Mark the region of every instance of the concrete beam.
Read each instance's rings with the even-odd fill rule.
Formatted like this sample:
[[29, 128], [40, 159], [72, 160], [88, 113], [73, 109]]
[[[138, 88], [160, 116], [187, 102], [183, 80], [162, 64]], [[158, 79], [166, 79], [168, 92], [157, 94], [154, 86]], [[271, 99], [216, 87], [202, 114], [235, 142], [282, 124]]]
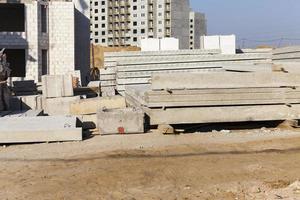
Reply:
[[152, 80], [152, 90], [177, 89], [198, 89], [221, 88], [240, 88], [269, 87], [291, 87], [300, 86], [300, 74], [278, 73], [275, 72], [271, 73], [233, 73], [227, 72], [229, 73], [193, 73], [169, 74], [153, 75]]
[[82, 140], [82, 129], [76, 127], [77, 119], [76, 117], [68, 117], [58, 116], [54, 117], [48, 116], [42, 117], [15, 117], [11, 118], [9, 117], [1, 118], [0, 123], [0, 143], [26, 143], [43, 142], [66, 141], [78, 141]]
[[208, 107], [186, 108], [172, 108], [164, 110], [162, 109], [152, 109], [146, 113], [150, 116], [150, 121], [151, 125], [166, 124], [182, 124], [205, 123], [211, 123], [234, 122], [259, 121], [282, 120], [287, 120], [300, 119], [300, 104], [288, 106], [284, 105], [270, 105], [248, 106], [237, 106], [215, 107]]
[[103, 108], [110, 109], [126, 108], [126, 105], [125, 98], [120, 96], [115, 96], [111, 97], [101, 97], [86, 99], [82, 99], [71, 104], [70, 106], [71, 114], [76, 115], [90, 114], [94, 114], [97, 113], [98, 110]]

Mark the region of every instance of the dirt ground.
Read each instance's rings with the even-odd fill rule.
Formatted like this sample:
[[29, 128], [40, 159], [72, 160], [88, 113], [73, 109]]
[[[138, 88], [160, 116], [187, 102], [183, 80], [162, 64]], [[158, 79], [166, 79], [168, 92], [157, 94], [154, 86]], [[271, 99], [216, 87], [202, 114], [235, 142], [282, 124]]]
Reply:
[[155, 133], [140, 135], [95, 137], [82, 142], [70, 143], [57, 143], [5, 146], [0, 147], [0, 199], [30, 199], [34, 200], [49, 199], [122, 199], [127, 200], [152, 199], [173, 200], [210, 199], [234, 200], [253, 199], [300, 199], [300, 167], [300, 132], [276, 130], [256, 130], [252, 131], [244, 131], [188, 134], [173, 136], [165, 136]]

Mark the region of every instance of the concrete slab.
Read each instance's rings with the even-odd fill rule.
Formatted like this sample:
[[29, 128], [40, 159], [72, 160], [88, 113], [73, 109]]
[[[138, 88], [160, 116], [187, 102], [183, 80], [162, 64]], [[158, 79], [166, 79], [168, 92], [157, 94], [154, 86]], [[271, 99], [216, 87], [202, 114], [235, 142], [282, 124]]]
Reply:
[[8, 118], [10, 117], [0, 119], [0, 143], [26, 143], [43, 142], [66, 141], [78, 141], [82, 140], [82, 132], [81, 128], [77, 128], [76, 125], [77, 121], [76, 117], [72, 117], [58, 116], [54, 117], [48, 116], [42, 117], [26, 117]]
[[286, 105], [270, 105], [248, 106], [233, 106], [207, 107], [185, 108], [173, 108], [162, 110], [164, 109], [152, 109], [147, 113], [149, 116], [151, 125], [166, 124], [182, 124], [205, 123], [212, 123], [233, 122], [260, 121], [300, 119], [300, 104], [288, 106]]
[[70, 108], [71, 114], [76, 115], [92, 114], [97, 113], [98, 110], [104, 108], [109, 109], [126, 108], [126, 105], [125, 98], [120, 96], [115, 96], [111, 97], [101, 97], [86, 99], [77, 100], [76, 102], [71, 103]]
[[117, 109], [99, 110], [98, 113], [98, 126], [99, 132], [101, 135], [122, 134], [144, 133], [144, 112], [141, 110], [133, 108], [128, 108], [124, 109]]
[[45, 75], [43, 76], [42, 77], [42, 84], [43, 96], [46, 98], [65, 97], [72, 96], [74, 95], [73, 88], [73, 84], [72, 86], [73, 81], [72, 79], [72, 75]]
[[278, 73], [275, 72], [271, 73], [233, 73], [227, 72], [229, 73], [192, 73], [170, 74], [153, 75], [152, 80], [152, 90], [177, 89], [192, 89], [225, 88], [237, 88], [272, 87], [291, 87], [300, 86], [300, 74]]
[[43, 108], [45, 112], [46, 113], [50, 115], [70, 115], [71, 113], [71, 104], [80, 100], [80, 96], [72, 96], [74, 97], [69, 97], [51, 98], [43, 98]]

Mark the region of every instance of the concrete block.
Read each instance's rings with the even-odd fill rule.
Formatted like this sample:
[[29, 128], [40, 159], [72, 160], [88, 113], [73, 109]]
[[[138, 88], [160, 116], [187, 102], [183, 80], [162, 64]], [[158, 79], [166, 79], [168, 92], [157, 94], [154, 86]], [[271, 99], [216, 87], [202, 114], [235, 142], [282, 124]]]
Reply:
[[19, 99], [21, 104], [21, 110], [35, 110], [42, 109], [42, 96], [40, 95], [30, 95], [28, 96], [18, 96]]
[[46, 98], [65, 97], [72, 96], [74, 95], [72, 82], [72, 75], [44, 75], [46, 76], [42, 76], [42, 84], [43, 96]]
[[217, 35], [213, 36], [201, 36], [201, 48], [204, 49], [220, 49], [220, 37]]
[[78, 141], [82, 140], [82, 129], [77, 127], [77, 117], [55, 116], [56, 117], [48, 116], [41, 116], [39, 117], [7, 117], [1, 118], [0, 123], [0, 143], [26, 143], [43, 142], [66, 141]]
[[116, 87], [107, 86], [109, 87], [101, 87], [101, 96], [105, 97], [114, 96], [116, 95], [115, 88]]
[[72, 102], [70, 106], [70, 108], [71, 114], [76, 115], [93, 114], [97, 113], [98, 110], [103, 108], [110, 109], [126, 108], [126, 105], [125, 98], [120, 96], [114, 96], [112, 97], [101, 97], [86, 99], [77, 100], [76, 102]]
[[222, 54], [236, 54], [236, 36], [234, 35], [221, 35], [220, 38], [220, 46]]
[[160, 40], [158, 39], [152, 38], [148, 38], [146, 39], [142, 39], [141, 42], [141, 51], [159, 51], [160, 49]]
[[179, 50], [179, 39], [173, 38], [164, 38], [160, 39], [160, 50], [163, 51], [174, 51]]
[[128, 108], [124, 109], [119, 109], [103, 110], [99, 110], [98, 113], [98, 125], [100, 135], [121, 134], [142, 133], [144, 133], [144, 112], [141, 110], [133, 108]]
[[46, 113], [50, 115], [70, 115], [71, 113], [71, 104], [80, 100], [80, 96], [75, 96], [73, 97], [69, 97], [51, 98], [43, 98], [43, 108], [45, 112]]

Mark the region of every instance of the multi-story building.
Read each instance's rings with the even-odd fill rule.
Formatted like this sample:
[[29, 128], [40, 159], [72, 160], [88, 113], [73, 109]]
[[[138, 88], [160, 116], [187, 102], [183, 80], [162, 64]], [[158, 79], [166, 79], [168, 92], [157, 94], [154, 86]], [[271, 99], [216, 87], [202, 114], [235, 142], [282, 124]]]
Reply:
[[200, 47], [200, 37], [206, 35], [207, 33], [207, 28], [205, 14], [191, 11], [190, 13], [189, 32], [189, 48], [192, 49], [199, 49]]
[[189, 31], [190, 9], [189, 0], [91, 0], [91, 43], [98, 44], [105, 46], [140, 46], [141, 39], [146, 38], [155, 38], [174, 37], [179, 39], [180, 43], [180, 48], [189, 48]]
[[[84, 77], [89, 69], [89, 47], [90, 43], [89, 38], [89, 7], [85, 8], [81, 1], [74, 0], [74, 2], [67, 0], [22, 0], [18, 1], [10, 0], [0, 0], [0, 49], [4, 47], [9, 62], [12, 69], [12, 77], [17, 80], [22, 79], [40, 81], [42, 75], [50, 74], [51, 75], [73, 73], [77, 70], [81, 70], [83, 83], [85, 81]], [[85, 5], [89, 6], [89, 2]]]

